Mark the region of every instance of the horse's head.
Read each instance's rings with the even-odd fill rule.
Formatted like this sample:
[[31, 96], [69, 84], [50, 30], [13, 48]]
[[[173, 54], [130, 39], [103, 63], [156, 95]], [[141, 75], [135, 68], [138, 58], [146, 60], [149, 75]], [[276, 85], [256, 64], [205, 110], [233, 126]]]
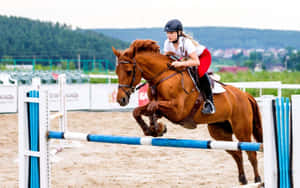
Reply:
[[116, 55], [117, 59], [116, 73], [118, 77], [119, 82], [119, 86], [117, 96], [117, 102], [122, 106], [126, 106], [129, 102], [130, 96], [135, 90], [136, 85], [140, 83], [142, 76], [142, 70], [137, 63], [135, 59], [135, 55], [140, 52], [145, 51], [159, 52], [159, 47], [156, 43], [155, 41], [149, 40], [135, 40], [130, 46], [130, 47], [123, 51], [116, 50], [113, 46], [112, 48], [113, 52]]

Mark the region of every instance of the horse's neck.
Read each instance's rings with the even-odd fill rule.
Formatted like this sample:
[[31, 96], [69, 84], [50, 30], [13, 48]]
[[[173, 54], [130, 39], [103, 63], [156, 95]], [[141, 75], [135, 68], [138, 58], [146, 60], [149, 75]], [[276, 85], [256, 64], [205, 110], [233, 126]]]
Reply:
[[136, 60], [140, 66], [143, 71], [143, 78], [149, 81], [150, 80], [152, 79], [160, 73], [165, 70], [166, 70], [166, 66], [164, 62], [161, 61], [164, 61], [160, 59], [158, 55], [154, 55], [149, 53], [144, 53], [140, 55], [139, 55]]

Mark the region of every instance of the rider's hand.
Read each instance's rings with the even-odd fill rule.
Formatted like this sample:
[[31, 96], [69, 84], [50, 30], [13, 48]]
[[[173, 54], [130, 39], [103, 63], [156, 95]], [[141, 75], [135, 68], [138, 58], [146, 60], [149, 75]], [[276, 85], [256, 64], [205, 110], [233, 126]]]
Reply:
[[178, 61], [173, 61], [175, 62], [172, 62], [171, 66], [172, 64], [172, 66], [177, 68], [178, 67], [184, 66], [183, 65], [183, 63]]

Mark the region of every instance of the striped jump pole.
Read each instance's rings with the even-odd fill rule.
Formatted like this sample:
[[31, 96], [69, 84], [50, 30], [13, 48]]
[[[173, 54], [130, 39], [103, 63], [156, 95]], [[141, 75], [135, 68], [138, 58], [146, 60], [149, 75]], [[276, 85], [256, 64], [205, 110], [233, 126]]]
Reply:
[[117, 144], [140, 145], [147, 145], [165, 147], [193, 148], [196, 149], [210, 149], [233, 150], [257, 151], [263, 151], [263, 144], [259, 143], [241, 142], [217, 141], [196, 140], [182, 139], [163, 138], [141, 137], [116, 136], [106, 135], [89, 134], [70, 132], [65, 132], [48, 131], [48, 138], [55, 139], [78, 140], [92, 142], [110, 143]]

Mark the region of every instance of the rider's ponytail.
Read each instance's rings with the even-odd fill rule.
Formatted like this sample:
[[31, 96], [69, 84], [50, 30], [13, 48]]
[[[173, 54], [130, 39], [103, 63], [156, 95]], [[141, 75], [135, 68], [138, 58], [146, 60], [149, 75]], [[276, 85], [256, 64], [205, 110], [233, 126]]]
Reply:
[[189, 35], [183, 32], [182, 31], [181, 35], [186, 38], [190, 39], [195, 46], [199, 46], [199, 43], [195, 40], [192, 38], [193, 37]]

